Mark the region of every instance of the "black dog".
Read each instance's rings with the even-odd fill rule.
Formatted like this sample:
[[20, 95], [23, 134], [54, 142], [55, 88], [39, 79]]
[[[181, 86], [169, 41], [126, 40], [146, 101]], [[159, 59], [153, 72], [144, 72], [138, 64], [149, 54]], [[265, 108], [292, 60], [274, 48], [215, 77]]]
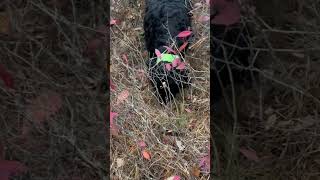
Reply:
[[[179, 69], [173, 68], [169, 70], [166, 66], [168, 62], [162, 61], [158, 61], [155, 51], [157, 49], [161, 53], [169, 53], [165, 46], [170, 47], [174, 42], [176, 47], [181, 47], [187, 39], [177, 38], [177, 35], [181, 32], [191, 28], [191, 14], [189, 13], [191, 8], [189, 0], [146, 0], [146, 5], [144, 21], [144, 32], [146, 46], [150, 59], [146, 62], [151, 82], [157, 93], [159, 101], [166, 103], [172, 100], [181, 88], [187, 87], [190, 80], [189, 75], [189, 71], [186, 69]], [[179, 52], [180, 59], [183, 61], [184, 52]]]

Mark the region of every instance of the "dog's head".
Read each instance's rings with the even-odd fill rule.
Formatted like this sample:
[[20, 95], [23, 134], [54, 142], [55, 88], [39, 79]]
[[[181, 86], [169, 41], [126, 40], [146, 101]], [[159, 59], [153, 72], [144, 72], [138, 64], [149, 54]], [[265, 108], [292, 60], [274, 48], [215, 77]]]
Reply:
[[184, 69], [178, 68], [177, 64], [173, 65], [172, 63], [162, 62], [164, 61], [158, 62], [157, 63], [157, 59], [153, 58], [154, 59], [151, 59], [146, 62], [149, 72], [150, 79], [159, 101], [165, 104], [169, 102], [179, 93], [181, 89], [187, 87], [190, 82], [189, 70], [186, 68], [182, 68]]

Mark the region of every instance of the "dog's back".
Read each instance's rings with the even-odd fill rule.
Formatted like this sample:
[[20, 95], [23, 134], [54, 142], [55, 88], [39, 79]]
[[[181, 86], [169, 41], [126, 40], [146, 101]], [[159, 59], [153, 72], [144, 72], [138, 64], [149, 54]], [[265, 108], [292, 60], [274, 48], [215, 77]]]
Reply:
[[[156, 48], [162, 52], [166, 49], [162, 46], [167, 46], [173, 42], [169, 43], [168, 44], [168, 40], [175, 37], [182, 31], [186, 30], [191, 27], [191, 17], [189, 13], [190, 9], [190, 4], [189, 0], [146, 0], [146, 11], [144, 19], [144, 23], [145, 39], [147, 49], [151, 56], [154, 57], [153, 51], [154, 52]], [[177, 48], [183, 44], [183, 39], [175, 39]]]

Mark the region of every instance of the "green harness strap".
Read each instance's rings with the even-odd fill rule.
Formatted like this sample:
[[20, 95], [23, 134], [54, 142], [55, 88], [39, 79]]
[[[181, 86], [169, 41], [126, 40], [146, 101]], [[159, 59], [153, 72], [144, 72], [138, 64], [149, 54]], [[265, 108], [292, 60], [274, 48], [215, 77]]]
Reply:
[[179, 58], [179, 56], [177, 55], [164, 53], [161, 55], [161, 58], [157, 58], [157, 64], [162, 61], [163, 62], [171, 63], [177, 58]]

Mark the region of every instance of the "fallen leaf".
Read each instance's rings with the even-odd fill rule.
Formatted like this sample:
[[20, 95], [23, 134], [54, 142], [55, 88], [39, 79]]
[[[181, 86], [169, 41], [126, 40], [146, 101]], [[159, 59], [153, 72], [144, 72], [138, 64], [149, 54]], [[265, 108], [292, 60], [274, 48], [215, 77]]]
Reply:
[[179, 49], [180, 52], [184, 50], [188, 44], [188, 42], [184, 42], [183, 45], [180, 46]]
[[110, 80], [110, 90], [114, 92], [115, 92], [116, 88], [115, 84], [113, 83], [111, 79]]
[[125, 53], [124, 55], [123, 53], [122, 58], [125, 64], [128, 64], [128, 57]]
[[172, 67], [171, 64], [165, 64], [165, 66], [166, 70], [171, 71]]
[[119, 23], [119, 21], [115, 19], [111, 19], [110, 22], [111, 27], [113, 25], [115, 25]]
[[210, 153], [208, 153], [209, 155], [204, 156], [200, 159], [199, 166], [202, 170], [206, 172], [210, 172]]
[[0, 179], [3, 180], [9, 180], [11, 176], [13, 176], [18, 175], [27, 171], [27, 167], [21, 163], [17, 161], [1, 160], [0, 161]]
[[117, 168], [119, 168], [123, 166], [124, 166], [125, 163], [123, 159], [121, 158], [117, 158], [117, 162], [116, 160], [117, 164]]
[[181, 141], [177, 140], [176, 139], [176, 144], [181, 152], [182, 151], [186, 148], [185, 147]]
[[176, 51], [175, 51], [171, 48], [167, 46], [162, 46], [166, 48], [168, 53], [171, 53], [176, 54]]
[[255, 151], [250, 149], [244, 148], [243, 147], [238, 150], [249, 160], [251, 160], [257, 162], [259, 161], [259, 159]]
[[13, 79], [11, 74], [8, 72], [4, 66], [0, 64], [0, 77], [4, 83], [7, 88], [13, 89], [14, 87]]
[[182, 178], [179, 176], [176, 175], [172, 176], [168, 178], [165, 179], [167, 180], [180, 180]]
[[129, 91], [127, 90], [122, 91], [117, 97], [117, 100], [116, 105], [120, 104], [121, 103], [126, 100], [129, 96]]
[[9, 33], [10, 29], [9, 17], [8, 16], [6, 13], [2, 13], [1, 11], [0, 16], [0, 33], [7, 34]]
[[192, 170], [192, 172], [191, 172], [195, 177], [199, 177], [200, 175], [200, 169], [197, 167], [193, 167]]
[[184, 38], [190, 36], [192, 33], [192, 31], [186, 30], [187, 31], [183, 31], [178, 34], [177, 37], [182, 38]]
[[150, 152], [149, 152], [146, 150], [142, 150], [142, 154], [145, 159], [150, 160], [151, 158]]
[[188, 108], [185, 108], [185, 111], [189, 113], [193, 112]]
[[174, 67], [177, 67], [181, 62], [180, 58], [176, 58], [172, 63], [173, 68]]
[[208, 22], [210, 19], [210, 17], [206, 15], [204, 16], [200, 16], [198, 19], [199, 22]]
[[211, 23], [216, 24], [220, 24], [228, 26], [232, 24], [238, 23], [240, 20], [241, 15], [240, 12], [240, 6], [237, 1], [219, 0], [214, 0], [216, 1], [212, 1], [213, 5], [216, 9], [218, 13], [217, 15], [212, 18]]
[[183, 62], [182, 61], [176, 69], [180, 70], [184, 70], [185, 68], [185, 63]]
[[155, 53], [158, 58], [161, 58], [162, 57], [161, 52], [157, 49], [155, 49]]
[[139, 141], [138, 144], [140, 148], [145, 148], [147, 146], [145, 142], [143, 141]]
[[110, 112], [110, 133], [115, 136], [117, 136], [119, 131], [119, 130], [118, 126], [114, 123], [114, 118], [118, 116], [118, 113], [114, 112]]

